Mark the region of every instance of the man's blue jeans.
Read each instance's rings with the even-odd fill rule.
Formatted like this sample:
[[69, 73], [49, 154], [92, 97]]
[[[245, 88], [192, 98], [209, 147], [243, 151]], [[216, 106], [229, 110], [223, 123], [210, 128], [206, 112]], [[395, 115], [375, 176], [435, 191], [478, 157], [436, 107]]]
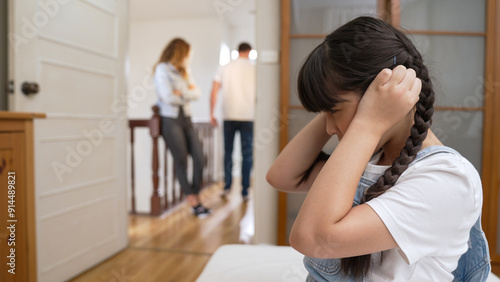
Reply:
[[232, 167], [233, 163], [232, 156], [234, 144], [234, 139], [236, 131], [240, 131], [241, 143], [241, 148], [243, 160], [242, 165], [242, 196], [248, 196], [248, 189], [250, 185], [250, 173], [253, 161], [253, 122], [249, 121], [232, 121], [226, 120], [224, 123], [224, 159], [225, 181], [225, 189], [230, 189], [232, 182]]

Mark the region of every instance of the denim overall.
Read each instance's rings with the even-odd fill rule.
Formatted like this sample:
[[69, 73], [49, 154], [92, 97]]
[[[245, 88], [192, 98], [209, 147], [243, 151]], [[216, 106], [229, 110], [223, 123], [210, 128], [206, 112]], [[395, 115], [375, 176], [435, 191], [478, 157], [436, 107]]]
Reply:
[[[453, 282], [485, 282], [491, 269], [488, 245], [485, 235], [481, 227], [481, 218], [480, 216], [470, 231], [470, 236], [468, 244], [470, 248], [459, 258], [457, 269], [453, 272], [454, 278]], [[306, 282], [323, 281], [344, 281], [348, 282], [355, 281], [353, 278], [345, 276], [340, 269], [340, 259], [321, 259], [311, 258], [306, 256], [304, 259], [304, 264], [309, 273]], [[441, 146], [433, 146], [423, 149], [418, 153], [416, 158], [410, 165], [436, 153], [450, 153], [460, 155], [459, 153], [449, 147]], [[358, 185], [354, 199], [353, 206], [359, 205], [365, 190], [371, 186], [375, 181], [362, 177]]]

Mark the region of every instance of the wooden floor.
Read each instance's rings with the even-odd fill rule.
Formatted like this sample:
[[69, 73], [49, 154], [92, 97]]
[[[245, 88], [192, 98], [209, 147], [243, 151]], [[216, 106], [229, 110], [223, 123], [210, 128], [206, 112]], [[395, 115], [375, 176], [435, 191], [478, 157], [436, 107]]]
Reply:
[[201, 196], [202, 202], [212, 209], [212, 213], [208, 218], [198, 219], [193, 215], [189, 206], [181, 205], [178, 209], [160, 217], [154, 217], [142, 215], [129, 215], [129, 246], [125, 250], [72, 280], [76, 282], [87, 281], [167, 281], [186, 282], [195, 281], [213, 253], [218, 247], [224, 244], [239, 244], [239, 222], [245, 213], [248, 204], [243, 202], [238, 191], [233, 190], [227, 201], [218, 196], [222, 188], [218, 185], [214, 185], [203, 190]]

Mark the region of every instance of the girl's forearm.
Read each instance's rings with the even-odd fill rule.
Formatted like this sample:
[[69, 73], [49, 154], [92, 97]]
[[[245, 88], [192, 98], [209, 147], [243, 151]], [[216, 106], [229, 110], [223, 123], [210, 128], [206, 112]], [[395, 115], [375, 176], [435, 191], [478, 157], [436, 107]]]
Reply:
[[314, 163], [318, 155], [331, 136], [326, 133], [326, 124], [325, 113], [319, 114], [300, 131], [287, 145], [279, 155], [269, 170], [267, 176], [267, 180], [271, 185], [279, 190], [288, 191], [307, 190], [309, 187], [299, 187], [297, 186], [305, 173]]
[[318, 241], [327, 242], [327, 238], [322, 237], [334, 235], [331, 229], [338, 222], [351, 210], [358, 182], [381, 137], [380, 133], [371, 129], [369, 125], [358, 122], [354, 119], [346, 133], [316, 178], [309, 191], [292, 228], [290, 241], [294, 243], [294, 247], [307, 249], [313, 247]]

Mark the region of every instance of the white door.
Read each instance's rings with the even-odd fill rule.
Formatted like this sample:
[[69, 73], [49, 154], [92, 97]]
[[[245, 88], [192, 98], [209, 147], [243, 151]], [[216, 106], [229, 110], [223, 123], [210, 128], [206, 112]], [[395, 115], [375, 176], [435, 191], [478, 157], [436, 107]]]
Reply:
[[[125, 61], [127, 40], [128, 0], [9, 0], [9, 78], [15, 82], [15, 93], [9, 96], [9, 110], [14, 111], [47, 113], [47, 118], [35, 121], [35, 172], [38, 281], [62, 281], [70, 278], [123, 249], [127, 245], [126, 172], [126, 154], [127, 130], [125, 100]], [[21, 87], [23, 82], [36, 83], [39, 87], [38, 93], [29, 95], [22, 94]]]

